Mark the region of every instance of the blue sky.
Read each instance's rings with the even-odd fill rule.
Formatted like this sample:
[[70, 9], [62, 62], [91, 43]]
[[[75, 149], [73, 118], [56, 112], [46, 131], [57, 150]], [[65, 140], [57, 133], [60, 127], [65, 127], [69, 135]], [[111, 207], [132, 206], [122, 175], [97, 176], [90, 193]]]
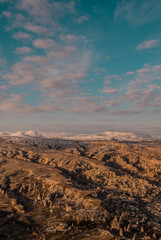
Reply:
[[82, 133], [91, 133], [112, 130], [140, 132], [155, 135], [161, 135], [161, 32], [160, 28], [161, 18], [161, 2], [157, 0], [118, 0], [47, 0], [0, 0], [0, 91], [0, 130], [10, 131], [34, 129], [44, 131]]

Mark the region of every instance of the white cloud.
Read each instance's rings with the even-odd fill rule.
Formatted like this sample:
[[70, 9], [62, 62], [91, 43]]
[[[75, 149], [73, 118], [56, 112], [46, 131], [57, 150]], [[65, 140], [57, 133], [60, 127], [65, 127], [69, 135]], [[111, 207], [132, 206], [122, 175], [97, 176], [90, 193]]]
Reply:
[[58, 46], [58, 44], [52, 39], [37, 39], [33, 41], [33, 46], [37, 48], [47, 49], [52, 48], [57, 48]]
[[[48, 112], [61, 111], [70, 113], [75, 114], [91, 114], [99, 112], [103, 112], [101, 113], [107, 112], [106, 108], [100, 104], [96, 102], [96, 101], [89, 97], [78, 97], [76, 93], [77, 92], [75, 92], [71, 90], [66, 92], [61, 90], [59, 91], [54, 92], [56, 93], [51, 92], [51, 94], [54, 96], [51, 96], [54, 101], [54, 104], [52, 101], [48, 101], [48, 103], [46, 104], [40, 105], [39, 108], [40, 111]], [[67, 99], [68, 98], [64, 99], [64, 94], [65, 92], [65, 96], [69, 97], [69, 92], [70, 92], [70, 106], [66, 105]], [[56, 98], [61, 98], [61, 101], [57, 102], [55, 102]]]
[[23, 61], [38, 64], [36, 65], [44, 66], [48, 65], [50, 62], [48, 58], [49, 57], [37, 55], [29, 55], [31, 56], [27, 56], [23, 58]]
[[108, 87], [104, 87], [102, 91], [100, 92], [108, 94], [117, 93], [121, 91], [122, 90], [116, 89], [115, 89]]
[[80, 24], [84, 22], [89, 21], [89, 17], [87, 16], [81, 16], [80, 18], [76, 19], [76, 23], [77, 22]]
[[24, 114], [33, 113], [31, 114], [41, 112], [41, 110], [25, 103], [23, 101], [22, 96], [21, 96], [17, 94], [12, 94], [7, 98], [3, 98], [0, 102], [0, 111], [9, 112], [18, 113], [22, 113]]
[[152, 67], [152, 70], [155, 72], [159, 71], [160, 69], [161, 71], [161, 65], [156, 65]]
[[[59, 91], [56, 95], [57, 97], [59, 93], [60, 95], [60, 91], [59, 90], [61, 90], [61, 94], [63, 89], [64, 93], [71, 93], [72, 92], [66, 90], [69, 89], [73, 89], [77, 86], [74, 85], [77, 84], [78, 81], [82, 79], [86, 76], [86, 74], [85, 72], [81, 72], [71, 73], [66, 72], [66, 74], [64, 75], [56, 75], [56, 76], [52, 78], [48, 78], [44, 79], [41, 83], [41, 85], [43, 88], [54, 89], [57, 91]], [[65, 98], [65, 94], [64, 95]], [[69, 94], [68, 95], [69, 98]], [[55, 97], [55, 94], [54, 95]]]
[[161, 79], [161, 65], [156, 65], [152, 66], [148, 64], [146, 64], [145, 63], [144, 68], [143, 68], [136, 70], [136, 74], [134, 80], [133, 80], [128, 83], [128, 87], [129, 89], [138, 88], [140, 86], [141, 88], [141, 86], [151, 82], [153, 82]]
[[94, 113], [105, 112], [107, 111], [105, 107], [98, 103], [93, 99], [89, 97], [79, 97], [75, 96], [77, 97], [73, 97], [73, 99], [71, 107], [67, 107], [67, 112], [78, 114], [89, 114]]
[[138, 74], [142, 75], [146, 74], [150, 72], [150, 69], [148, 68], [141, 68], [143, 69], [138, 69], [137, 72]]
[[10, 30], [13, 28], [24, 28], [25, 25], [27, 20], [27, 17], [20, 13], [16, 14], [15, 14], [11, 20], [11, 23], [9, 28], [7, 29]]
[[62, 47], [58, 45], [56, 45], [52, 47], [55, 48], [55, 49], [47, 53], [48, 57], [53, 58], [59, 60], [66, 60], [70, 57], [72, 57], [72, 53], [76, 50], [74, 46], [66, 47]]
[[60, 39], [64, 41], [64, 42], [68, 42], [75, 41], [85, 40], [85, 37], [80, 35], [76, 36], [77, 35], [66, 34], [68, 35], [60, 35]]
[[126, 92], [125, 97], [132, 101], [132, 104], [138, 107], [140, 106], [142, 108], [148, 107], [152, 107], [152, 106], [156, 105], [157, 101], [157, 97], [160, 96], [160, 92], [157, 91], [161, 90], [161, 87], [155, 84], [150, 84], [145, 87], [144, 87], [137, 89], [130, 89]]
[[132, 75], [136, 72], [130, 71], [132, 72], [127, 72], [126, 75]]
[[25, 29], [33, 33], [46, 35], [51, 36], [55, 35], [55, 33], [47, 28], [45, 27], [44, 27], [30, 23], [27, 23], [24, 27]]
[[115, 100], [104, 101], [103, 103], [107, 108], [114, 107], [118, 106], [118, 102], [116, 98]]
[[159, 45], [159, 41], [154, 39], [147, 41], [145, 41], [142, 43], [138, 45], [136, 49], [139, 50], [146, 49], [150, 49], [158, 46]]
[[51, 2], [47, 0], [19, 0], [17, 5], [19, 9], [24, 11], [27, 12], [30, 17], [34, 19], [35, 22], [40, 23], [53, 25], [54, 24], [53, 17], [52, 19], [53, 15], [55, 18], [64, 16], [68, 14], [74, 14], [75, 12], [75, 1], [73, 0], [67, 2], [65, 1], [53, 1]]
[[19, 0], [18, 3], [18, 8], [29, 13], [31, 16], [40, 17], [40, 16], [46, 18], [48, 17], [49, 13], [49, 5], [47, 0]]
[[24, 54], [31, 53], [33, 50], [31, 48], [27, 47], [17, 47], [16, 49], [16, 53], [20, 54]]
[[111, 81], [110, 80], [106, 80], [105, 82], [104, 80], [104, 84], [108, 84], [107, 85], [111, 83]]
[[11, 85], [20, 85], [32, 83], [35, 81], [39, 80], [39, 75], [33, 67], [32, 65], [28, 65], [21, 63], [17, 63], [13, 66], [13, 70], [12, 74], [6, 74], [1, 77], [4, 79], [10, 80], [9, 81]]
[[18, 40], [22, 40], [20, 39], [25, 40], [31, 40], [32, 36], [32, 35], [29, 34], [24, 32], [18, 32], [14, 33], [13, 37]]

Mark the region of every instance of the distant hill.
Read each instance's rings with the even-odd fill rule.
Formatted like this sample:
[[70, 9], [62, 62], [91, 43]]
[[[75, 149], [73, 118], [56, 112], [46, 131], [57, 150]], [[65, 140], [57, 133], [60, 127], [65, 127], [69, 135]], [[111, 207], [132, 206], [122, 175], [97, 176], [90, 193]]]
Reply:
[[45, 132], [41, 132], [34, 130], [31, 130], [27, 131], [20, 131], [13, 133], [7, 132], [0, 132], [0, 136], [3, 137], [7, 137], [26, 138], [49, 139], [51, 140], [56, 138], [70, 140], [87, 140], [85, 141], [92, 140], [109, 140], [128, 141], [151, 141], [161, 139], [161, 137], [155, 137], [148, 135], [137, 133], [127, 132], [111, 131], [107, 131], [99, 133], [93, 134], [84, 134], [74, 135], [70, 133], [63, 133]]

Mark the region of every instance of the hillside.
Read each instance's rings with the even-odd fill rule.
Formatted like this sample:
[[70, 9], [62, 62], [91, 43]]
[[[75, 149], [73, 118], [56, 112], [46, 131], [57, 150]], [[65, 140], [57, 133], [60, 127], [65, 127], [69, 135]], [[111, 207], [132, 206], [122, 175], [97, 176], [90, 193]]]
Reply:
[[93, 141], [85, 142], [56, 140], [53, 145], [18, 142], [14, 142], [3, 139], [0, 143], [0, 226], [0, 239], [42, 239], [65, 240], [70, 239], [81, 240], [128, 239], [160, 239], [161, 233], [161, 151], [161, 144], [149, 143], [128, 144], [106, 141]]

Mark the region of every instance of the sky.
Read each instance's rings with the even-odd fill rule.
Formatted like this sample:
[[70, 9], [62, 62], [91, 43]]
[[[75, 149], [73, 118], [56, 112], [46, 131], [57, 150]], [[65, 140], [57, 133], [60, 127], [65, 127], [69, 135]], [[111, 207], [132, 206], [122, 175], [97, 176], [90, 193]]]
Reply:
[[0, 131], [22, 131], [32, 129], [40, 131], [75, 133], [94, 133], [112, 130], [117, 131], [128, 131], [153, 135], [161, 135], [161, 16], [161, 1], [155, 0], [57, 0], [0, 0]]

